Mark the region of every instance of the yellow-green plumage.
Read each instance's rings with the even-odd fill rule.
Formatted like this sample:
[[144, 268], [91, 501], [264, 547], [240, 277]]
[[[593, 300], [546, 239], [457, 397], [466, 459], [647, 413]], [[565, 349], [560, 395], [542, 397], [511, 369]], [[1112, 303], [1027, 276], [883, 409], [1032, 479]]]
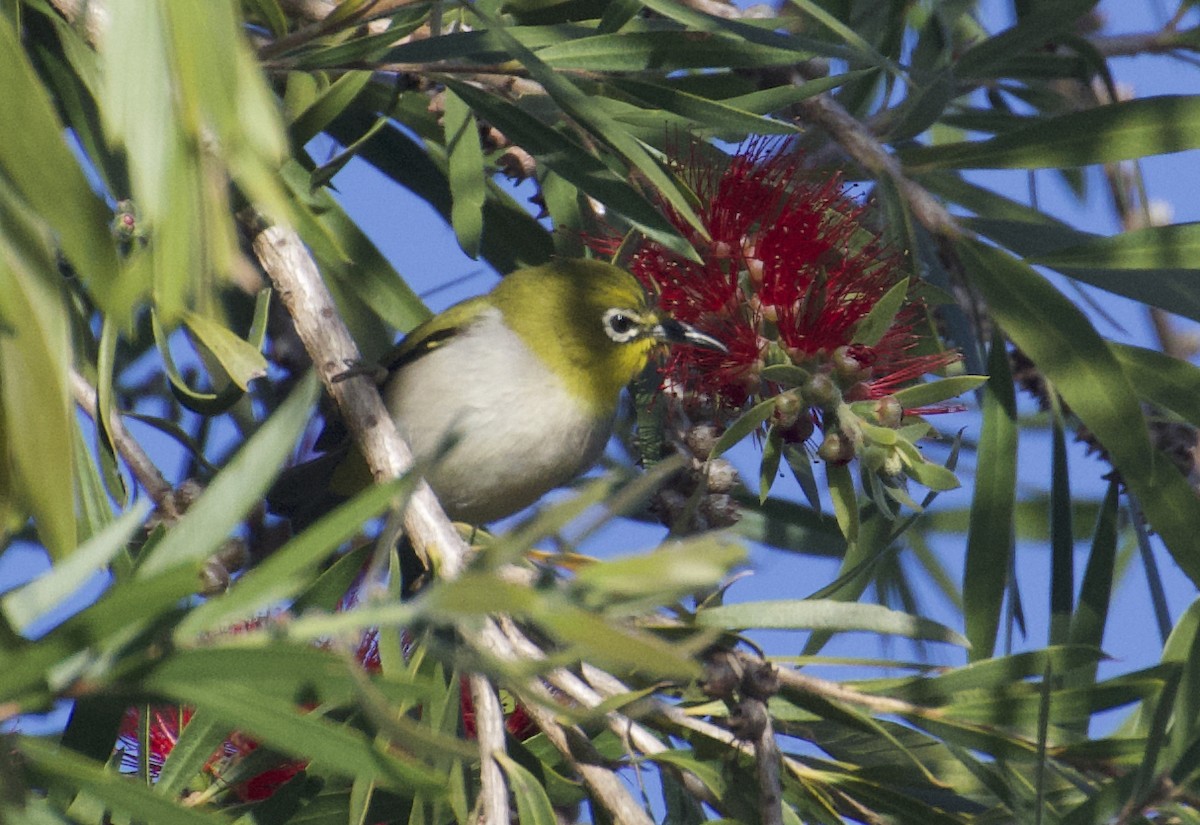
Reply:
[[[621, 390], [645, 368], [652, 349], [660, 342], [683, 342], [720, 347], [717, 342], [657, 314], [637, 281], [625, 271], [599, 261], [561, 261], [511, 273], [486, 295], [460, 302], [418, 327], [383, 361], [390, 374], [382, 389], [385, 402], [427, 473], [427, 479], [451, 519], [477, 524], [492, 521], [522, 509], [593, 465], [608, 441]], [[361, 476], [344, 463], [333, 472], [335, 487], [360, 486]]]

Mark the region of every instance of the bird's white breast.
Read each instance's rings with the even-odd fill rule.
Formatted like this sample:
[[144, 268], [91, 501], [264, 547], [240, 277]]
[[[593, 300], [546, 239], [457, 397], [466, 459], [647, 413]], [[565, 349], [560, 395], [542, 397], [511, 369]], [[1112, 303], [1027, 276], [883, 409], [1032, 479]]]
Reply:
[[[421, 463], [432, 463], [426, 477], [451, 519], [477, 524], [489, 522], [532, 504], [546, 492], [569, 481], [595, 462], [611, 434], [612, 415], [591, 411], [567, 390], [560, 379], [504, 324], [499, 310], [491, 307], [449, 341], [402, 368], [384, 388], [385, 400]], [[452, 439], [458, 439], [447, 454], [439, 454]]]

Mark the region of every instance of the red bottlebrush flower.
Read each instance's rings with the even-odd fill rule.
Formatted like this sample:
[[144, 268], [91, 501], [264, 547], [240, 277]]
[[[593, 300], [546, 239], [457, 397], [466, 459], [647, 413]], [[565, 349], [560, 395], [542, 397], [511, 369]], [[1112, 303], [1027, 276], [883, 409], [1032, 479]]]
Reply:
[[[150, 719], [147, 732], [148, 764], [151, 776], [156, 777], [167, 757], [174, 747], [183, 728], [191, 719], [193, 712], [191, 708], [176, 706], [150, 706], [149, 711]], [[119, 728], [117, 748], [122, 754], [122, 767], [130, 771], [137, 770], [142, 708], [132, 707], [126, 709]]]
[[[193, 709], [181, 706], [149, 706], [150, 723], [147, 734], [148, 761], [151, 779], [156, 779], [166, 759], [173, 749], [183, 729], [193, 717]], [[300, 760], [283, 760], [278, 764], [233, 785], [232, 790], [242, 801], [251, 802], [269, 798], [281, 787], [306, 768], [308, 762]], [[259, 748], [257, 741], [235, 731], [206, 761], [203, 770], [217, 781], [228, 774], [229, 768]], [[143, 708], [130, 706], [126, 711], [119, 729], [116, 749], [122, 753], [122, 769], [129, 771], [137, 770], [141, 723]], [[367, 631], [355, 655], [366, 671], [374, 673], [380, 670], [378, 631]], [[226, 632], [234, 634], [257, 628], [270, 619], [265, 616], [227, 628]]]
[[[799, 155], [772, 141], [753, 139], [732, 156], [717, 161], [694, 146], [688, 158], [676, 162], [677, 173], [694, 194], [699, 217], [710, 239], [706, 241], [664, 203], [668, 218], [698, 251], [703, 263], [686, 260], [652, 241], [642, 241], [627, 265], [673, 317], [694, 325], [725, 343], [729, 353], [682, 347], [674, 349], [665, 368], [667, 382], [686, 394], [712, 397], [718, 407], [732, 410], [781, 390], [760, 378], [768, 364], [793, 364], [811, 373], [832, 375], [846, 400], [876, 399], [959, 359], [958, 353], [915, 354], [920, 341], [915, 331], [924, 307], [912, 300], [897, 313], [889, 330], [870, 347], [854, 341], [857, 326], [895, 285], [907, 278], [899, 258], [862, 219], [865, 208], [846, 196], [840, 176], [817, 181], [800, 168]], [[600, 240], [593, 247], [610, 252], [614, 245]], [[813, 403], [818, 423], [828, 418]]]
[[[501, 700], [505, 718], [505, 730], [519, 741], [525, 741], [538, 733], [539, 729], [522, 706], [509, 693], [501, 692]], [[465, 737], [472, 739], [476, 738], [475, 711], [469, 688], [469, 680], [464, 676], [460, 682], [460, 711]]]

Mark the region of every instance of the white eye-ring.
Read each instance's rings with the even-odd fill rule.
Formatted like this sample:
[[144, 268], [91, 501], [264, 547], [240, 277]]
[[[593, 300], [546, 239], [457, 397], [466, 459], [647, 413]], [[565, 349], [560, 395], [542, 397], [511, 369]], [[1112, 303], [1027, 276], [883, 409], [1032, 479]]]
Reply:
[[605, 311], [602, 320], [606, 334], [616, 343], [626, 343], [638, 337], [642, 331], [642, 324], [637, 315], [629, 310], [612, 308]]

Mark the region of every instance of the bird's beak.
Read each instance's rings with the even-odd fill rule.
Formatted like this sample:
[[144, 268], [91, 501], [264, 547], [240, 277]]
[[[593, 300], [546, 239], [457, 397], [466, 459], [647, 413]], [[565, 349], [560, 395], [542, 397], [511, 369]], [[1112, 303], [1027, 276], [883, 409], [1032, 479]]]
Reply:
[[669, 318], [664, 318], [652, 328], [652, 336], [658, 341], [669, 344], [680, 344], [727, 353], [728, 349], [722, 342], [700, 331], [691, 325]]

